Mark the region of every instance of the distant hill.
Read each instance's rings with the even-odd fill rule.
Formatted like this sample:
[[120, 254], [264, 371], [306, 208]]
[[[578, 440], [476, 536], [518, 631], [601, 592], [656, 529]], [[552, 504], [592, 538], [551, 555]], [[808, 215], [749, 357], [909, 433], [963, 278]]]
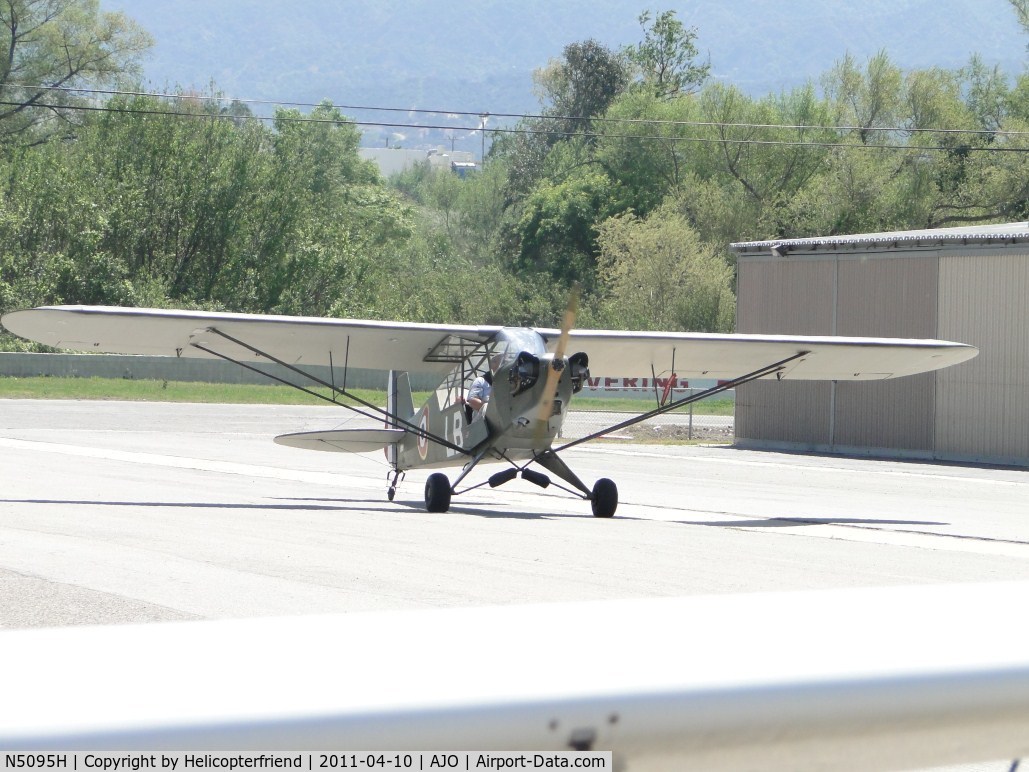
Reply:
[[[453, 0], [445, 5], [431, 0], [349, 0], [345, 3], [313, 0], [101, 0], [104, 9], [124, 11], [148, 29], [158, 43], [145, 71], [151, 86], [207, 87], [212, 81], [229, 96], [277, 101], [316, 102], [327, 97], [337, 104], [519, 113], [538, 109], [530, 75], [571, 42], [594, 38], [614, 48], [639, 41], [642, 34], [636, 19], [642, 9], [677, 9], [680, 20], [697, 27], [700, 48], [711, 57], [713, 75], [756, 95], [787, 89], [817, 78], [848, 50], [862, 60], [885, 48], [902, 67], [962, 67], [974, 51], [1013, 75], [1026, 63], [1026, 39], [1007, 0], [729, 0], [643, 2], [638, 0]], [[365, 143], [384, 143], [386, 130], [370, 133]], [[426, 138], [406, 136], [404, 146], [414, 147]], [[388, 119], [379, 114], [378, 120], [406, 121], [403, 113]]]

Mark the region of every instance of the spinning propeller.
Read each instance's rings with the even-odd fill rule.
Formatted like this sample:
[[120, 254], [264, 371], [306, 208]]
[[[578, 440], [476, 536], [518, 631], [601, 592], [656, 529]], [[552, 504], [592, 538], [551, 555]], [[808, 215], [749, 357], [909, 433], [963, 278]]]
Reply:
[[548, 371], [544, 390], [537, 419], [535, 440], [535, 444], [542, 442], [552, 411], [561, 374], [566, 365], [565, 357], [571, 330], [574, 324], [577, 314], [581, 290], [580, 284], [576, 282], [571, 288], [556, 349]]

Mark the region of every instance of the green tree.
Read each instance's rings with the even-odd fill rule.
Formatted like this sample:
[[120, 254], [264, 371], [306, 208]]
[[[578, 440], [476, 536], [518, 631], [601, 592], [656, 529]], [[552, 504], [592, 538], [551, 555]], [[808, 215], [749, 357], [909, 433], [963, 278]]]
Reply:
[[[699, 135], [705, 139], [714, 137], [707, 129], [694, 125], [703, 120], [697, 98], [662, 100], [651, 92], [637, 90], [620, 96], [609, 110], [606, 117], [618, 120], [605, 125], [603, 136], [597, 143], [596, 161], [617, 184], [622, 208], [630, 208], [643, 216], [659, 205], [668, 196], [680, 190], [691, 173], [695, 173], [703, 151], [693, 139]], [[626, 132], [624, 121], [639, 122], [640, 131]]]
[[100, 87], [112, 84], [123, 78], [138, 75], [140, 58], [152, 47], [152, 40], [146, 32], [122, 13], [100, 12], [98, 0], [4, 0], [0, 5], [0, 34], [5, 55], [0, 58], [0, 86], [3, 90], [4, 104], [0, 106], [0, 135], [9, 141], [34, 142], [58, 131], [67, 131], [70, 124], [79, 122], [72, 108], [83, 103], [83, 99], [58, 88]]
[[1012, 93], [1007, 78], [998, 66], [989, 68], [979, 55], [974, 55], [967, 66], [959, 73], [964, 90], [964, 100], [975, 121], [976, 128], [991, 131], [998, 130], [1010, 113]]
[[549, 120], [540, 126], [544, 128], [552, 127], [554, 131], [571, 134], [590, 131], [592, 124], [591, 119], [602, 114], [616, 97], [625, 89], [630, 76], [625, 63], [617, 54], [595, 40], [590, 40], [566, 45], [561, 59], [551, 61], [548, 66], [532, 73], [537, 95]]
[[[262, 281], [262, 307], [284, 313], [338, 314], [356, 302], [350, 296], [361, 297], [363, 284], [369, 280], [378, 251], [409, 234], [405, 211], [383, 184], [373, 163], [361, 159], [356, 151], [361, 137], [354, 124], [329, 102], [323, 102], [306, 117], [297, 110], [277, 110], [274, 124], [272, 169], [267, 201], [253, 247], [260, 258], [247, 264]], [[260, 242], [267, 233], [277, 245], [273, 254], [260, 255]]]
[[587, 134], [586, 143], [593, 143], [594, 119], [604, 113], [612, 102], [625, 88], [629, 81], [629, 72], [624, 58], [594, 40], [566, 45], [562, 58], [553, 60], [533, 73], [536, 94], [541, 104], [542, 118], [525, 119], [519, 123], [520, 134], [502, 137], [493, 143], [490, 153], [491, 160], [502, 160], [509, 175], [505, 194], [509, 205], [516, 208], [542, 178], [547, 157], [554, 146], [578, 134]]
[[898, 125], [898, 112], [902, 98], [902, 74], [899, 68], [893, 64], [885, 51], [881, 51], [869, 59], [864, 72], [849, 52], [823, 78], [823, 89], [835, 109], [837, 125], [856, 128], [861, 143], [866, 144], [889, 140], [889, 129]]
[[526, 200], [523, 214], [518, 226], [521, 250], [516, 264], [520, 272], [544, 274], [564, 286], [579, 281], [587, 293], [595, 287], [597, 250], [595, 224], [606, 218], [613, 210], [611, 180], [601, 173], [586, 172], [557, 183], [542, 183]]
[[1016, 13], [1018, 20], [1024, 31], [1029, 32], [1029, 0], [1009, 0]]
[[704, 91], [701, 101], [706, 119], [714, 124], [719, 142], [713, 144], [719, 158], [719, 173], [726, 174], [742, 186], [756, 202], [766, 205], [775, 199], [791, 195], [801, 188], [820, 166], [826, 152], [822, 144], [838, 138], [832, 127], [828, 104], [819, 99], [810, 85], [785, 93], [754, 100], [735, 88], [717, 84]]
[[405, 210], [382, 184], [374, 167], [357, 157], [357, 131], [332, 105], [320, 105], [309, 117], [285, 110], [277, 116], [277, 131], [196, 100], [178, 106], [176, 115], [155, 115], [169, 110], [161, 99], [119, 97], [84, 123], [74, 141], [20, 148], [4, 160], [0, 216], [5, 248], [0, 273], [4, 297], [26, 304], [65, 302], [161, 305], [166, 303], [247, 311], [323, 315], [364, 304], [380, 253], [409, 237]]
[[452, 236], [456, 228], [456, 223], [458, 216], [457, 210], [463, 186], [463, 181], [449, 169], [435, 169], [429, 178], [429, 186], [428, 190], [430, 203], [441, 219], [443, 227], [448, 236]]
[[730, 331], [734, 323], [735, 303], [732, 287], [733, 270], [720, 255], [720, 249], [704, 243], [686, 219], [671, 207], [663, 207], [642, 220], [630, 212], [615, 216], [598, 225], [598, 269], [607, 291], [602, 309], [603, 317], [618, 328], [708, 331]]
[[225, 275], [236, 263], [247, 234], [259, 189], [267, 178], [265, 159], [268, 151], [267, 134], [255, 120], [241, 123], [225, 118], [212, 103], [196, 100], [179, 100], [174, 109], [180, 116], [157, 116], [149, 113], [169, 111], [167, 102], [148, 97], [111, 100], [106, 111], [80, 129], [78, 140], [67, 147], [68, 162], [82, 174], [78, 186], [91, 190], [94, 206], [103, 212], [103, 248], [127, 265], [132, 275], [163, 286], [169, 298], [189, 304], [217, 303], [239, 307], [242, 300], [233, 293], [246, 282], [228, 282], [233, 292], [226, 292]]
[[459, 215], [461, 226], [455, 233], [453, 238], [474, 263], [482, 265], [496, 261], [501, 252], [501, 241], [504, 228], [507, 223], [504, 192], [508, 171], [502, 162], [495, 160], [485, 165], [479, 172], [464, 179], [458, 202]]
[[901, 152], [887, 149], [870, 149], [863, 146], [854, 138], [852, 147], [834, 148], [817, 174], [806, 185], [776, 207], [763, 213], [761, 225], [762, 237], [799, 237], [899, 230], [924, 226], [928, 214], [930, 183], [911, 166], [915, 159]]
[[695, 27], [687, 28], [677, 18], [674, 9], [653, 15], [647, 10], [637, 18], [644, 32], [644, 38], [640, 43], [623, 48], [623, 53], [632, 65], [643, 87], [660, 99], [667, 99], [696, 92], [710, 75], [711, 63], [697, 64], [699, 52], [696, 46], [697, 31]]

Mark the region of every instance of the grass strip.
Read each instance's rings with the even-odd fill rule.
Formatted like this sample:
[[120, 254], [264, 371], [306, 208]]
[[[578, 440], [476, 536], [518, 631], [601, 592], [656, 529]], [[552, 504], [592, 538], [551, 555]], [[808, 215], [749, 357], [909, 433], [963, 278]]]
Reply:
[[[330, 405], [325, 401], [284, 385], [235, 384], [103, 378], [25, 377], [0, 377], [0, 398], [150, 401], [240, 404]], [[575, 411], [601, 411], [639, 413], [651, 409], [655, 403], [646, 399], [579, 397], [573, 402]], [[730, 398], [705, 400], [692, 406], [696, 415], [733, 415], [734, 400]], [[385, 391], [370, 389], [352, 389], [355, 395], [381, 407], [385, 406]], [[427, 400], [431, 391], [414, 394], [414, 402], [417, 407]], [[328, 390], [313, 389], [328, 396]]]

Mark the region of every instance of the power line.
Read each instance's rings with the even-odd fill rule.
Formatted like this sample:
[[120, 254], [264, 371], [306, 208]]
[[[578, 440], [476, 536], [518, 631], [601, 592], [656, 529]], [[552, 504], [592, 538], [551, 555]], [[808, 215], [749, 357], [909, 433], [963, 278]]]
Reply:
[[[754, 146], [780, 146], [831, 149], [875, 149], [910, 152], [953, 152], [959, 148], [939, 145], [901, 145], [800, 140], [769, 140], [714, 137], [620, 134], [511, 127], [458, 126], [415, 123], [402, 123], [323, 118], [278, 116], [236, 115], [228, 113], [210, 113], [101, 106], [52, 104], [36, 102], [30, 106], [60, 111], [131, 114], [198, 119], [235, 121], [246, 120], [326, 124], [346, 124], [368, 127], [478, 132], [497, 134], [529, 135], [646, 141]], [[1029, 147], [992, 146], [961, 146], [962, 151], [1028, 153]], [[22, 102], [0, 100], [0, 106], [23, 106]], [[724, 128], [740, 128], [742, 124], [715, 124]], [[868, 131], [889, 131], [885, 129], [874, 129]], [[769, 128], [789, 128], [774, 125]], [[830, 127], [818, 127], [830, 131]]]
[[[334, 107], [343, 110], [355, 111], [457, 116], [485, 118], [506, 118], [524, 120], [580, 121], [587, 120], [593, 123], [620, 123], [639, 125], [703, 128], [736, 128], [806, 130], [817, 131], [949, 134], [995, 137], [1000, 136], [1029, 136], [1029, 131], [881, 126], [834, 126], [810, 124], [780, 124], [629, 118], [599, 116], [595, 117], [483, 111], [465, 111], [442, 109], [414, 108], [340, 104], [330, 103]], [[151, 92], [141, 91], [7, 83], [0, 86], [41, 91], [54, 91], [113, 96], [130, 96], [214, 102], [228, 102], [236, 104], [317, 108], [324, 103], [262, 100], [210, 95]], [[353, 121], [361, 125], [394, 126], [398, 124]], [[411, 128], [422, 128], [421, 124], [413, 124]], [[475, 127], [470, 131], [479, 131], [482, 127]]]

